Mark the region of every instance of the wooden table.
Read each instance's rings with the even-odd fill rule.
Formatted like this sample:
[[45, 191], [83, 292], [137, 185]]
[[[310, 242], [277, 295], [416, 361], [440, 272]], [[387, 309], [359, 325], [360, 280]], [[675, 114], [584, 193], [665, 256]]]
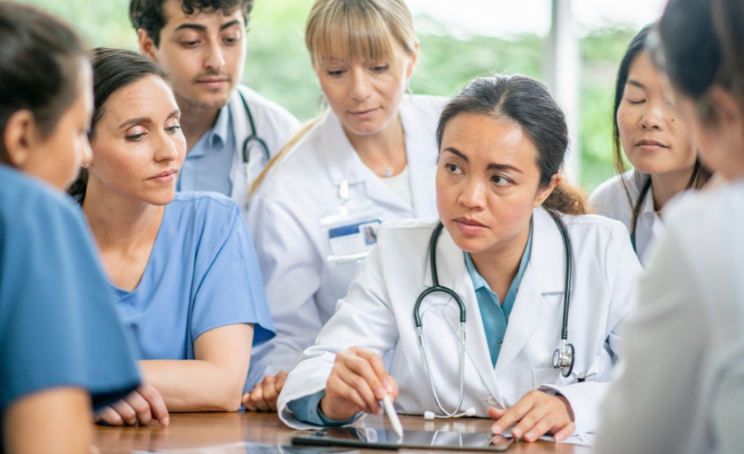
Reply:
[[[176, 413], [170, 415], [170, 426], [164, 429], [156, 424], [144, 427], [113, 427], [95, 426], [94, 443], [102, 454], [127, 454], [134, 450], [150, 452], [166, 452], [176, 450], [185, 454], [250, 454], [249, 450], [237, 444], [244, 442], [275, 444], [290, 444], [291, 436], [310, 433], [291, 430], [281, 422], [275, 413], [260, 413], [238, 412], [234, 413]], [[400, 416], [405, 430], [434, 430], [472, 432], [489, 432], [491, 424], [490, 420], [473, 418], [437, 421], [427, 421], [417, 416]], [[516, 443], [509, 448], [508, 453], [530, 453], [590, 454], [590, 448], [539, 441], [535, 443]], [[390, 428], [389, 422], [382, 416], [371, 415], [358, 423], [358, 427]], [[401, 450], [401, 454], [425, 454], [427, 450]], [[362, 452], [369, 454], [383, 454], [387, 451], [371, 450]], [[442, 454], [456, 451], [437, 451]]]

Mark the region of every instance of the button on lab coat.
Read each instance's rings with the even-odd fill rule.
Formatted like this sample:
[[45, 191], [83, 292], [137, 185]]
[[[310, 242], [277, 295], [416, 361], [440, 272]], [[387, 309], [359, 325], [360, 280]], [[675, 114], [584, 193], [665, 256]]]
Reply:
[[[568, 399], [574, 412], [578, 432], [594, 431], [597, 406], [604, 396], [618, 350], [618, 330], [630, 307], [630, 301], [641, 267], [632, 249], [625, 227], [619, 222], [592, 215], [563, 217], [573, 245], [573, 285], [567, 336], [576, 349], [574, 372], [566, 378], [552, 366], [553, 351], [558, 347], [562, 323], [565, 270], [565, 251], [560, 231], [544, 209], [538, 208], [533, 211], [534, 226], [531, 258], [521, 282], [497, 363], [492, 365], [475, 293], [460, 250], [446, 231], [442, 231], [437, 250], [437, 260], [440, 283], [456, 291], [466, 306], [465, 394], [462, 410], [474, 406], [477, 416], [486, 417], [489, 406], [511, 407], [530, 390], [541, 388], [558, 391]], [[420, 351], [413, 315], [414, 304], [419, 294], [432, 283], [427, 253], [428, 243], [437, 221], [406, 220], [396, 222], [380, 230], [378, 245], [362, 265], [345, 298], [339, 302], [337, 312], [319, 334], [316, 344], [305, 351], [301, 362], [289, 376], [278, 401], [280, 417], [290, 426], [300, 429], [313, 427], [296, 420], [286, 406], [288, 402], [324, 390], [337, 352], [358, 346], [382, 355], [394, 348], [389, 373], [397, 380], [400, 394], [394, 406], [403, 414], [422, 415], [426, 410], [440, 413], [434, 399]], [[420, 310], [435, 384], [444, 407], [450, 411], [457, 406], [459, 381], [459, 343], [457, 335], [458, 305], [446, 294], [436, 293], [427, 297]], [[579, 376], [585, 376], [586, 382], [578, 383]]]
[[309, 132], [271, 173], [252, 199], [248, 222], [265, 282], [267, 297], [278, 334], [271, 344], [258, 350], [251, 365], [250, 385], [281, 370], [291, 371], [304, 349], [311, 345], [323, 325], [333, 315], [338, 300], [345, 295], [359, 262], [336, 264], [327, 261], [330, 250], [328, 235], [321, 227], [321, 219], [329, 213], [335, 212], [343, 202], [339, 196], [339, 185], [347, 179], [352, 202], [367, 203], [370, 210], [368, 217], [382, 221], [404, 218], [430, 217], [436, 215], [435, 182], [437, 151], [435, 133], [440, 113], [447, 99], [427, 96], [413, 96], [405, 98], [399, 109], [404, 130], [413, 207], [407, 203], [380, 178], [363, 163], [347, 138], [337, 117], [330, 112]]

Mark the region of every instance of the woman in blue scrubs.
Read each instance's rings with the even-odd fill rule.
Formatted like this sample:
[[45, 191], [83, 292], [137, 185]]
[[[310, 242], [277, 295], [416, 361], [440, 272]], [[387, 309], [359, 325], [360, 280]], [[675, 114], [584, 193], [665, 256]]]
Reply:
[[[248, 370], [252, 347], [273, 337], [274, 332], [252, 243], [236, 203], [225, 196], [209, 193], [175, 193], [175, 184], [185, 156], [186, 144], [179, 125], [180, 112], [162, 70], [149, 60], [133, 52], [111, 49], [99, 49], [94, 52], [93, 63], [95, 109], [90, 134], [92, 157], [86, 170], [70, 191], [78, 197], [98, 245], [123, 319], [134, 333], [142, 358], [140, 365], [145, 376], [161, 396], [169, 411], [233, 411], [238, 409]], [[135, 424], [148, 413], [146, 396], [135, 396], [105, 409], [99, 416], [110, 424]]]
[[84, 219], [77, 208], [61, 191], [74, 177], [80, 162], [90, 156], [86, 133], [92, 109], [90, 67], [80, 41], [68, 27], [50, 16], [29, 7], [11, 3], [0, 2], [0, 117], [0, 355], [4, 364], [0, 371], [0, 452], [77, 453], [88, 452], [92, 437], [91, 411], [124, 397], [140, 383], [134, 358], [114, 308], [113, 299]]

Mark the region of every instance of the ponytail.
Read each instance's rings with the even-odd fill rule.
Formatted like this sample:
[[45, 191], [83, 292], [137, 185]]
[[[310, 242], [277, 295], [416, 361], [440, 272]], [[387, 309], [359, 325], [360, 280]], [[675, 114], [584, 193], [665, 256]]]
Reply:
[[573, 215], [581, 215], [590, 213], [590, 211], [585, 193], [582, 190], [566, 181], [561, 181], [543, 203], [543, 207], [552, 212]]
[[322, 114], [306, 122], [301, 126], [300, 130], [296, 132], [280, 150], [277, 154], [272, 157], [265, 167], [251, 185], [249, 195], [251, 198], [270, 172], [278, 163], [284, 159], [285, 155], [297, 145], [320, 121], [324, 119], [327, 113], [322, 113]]

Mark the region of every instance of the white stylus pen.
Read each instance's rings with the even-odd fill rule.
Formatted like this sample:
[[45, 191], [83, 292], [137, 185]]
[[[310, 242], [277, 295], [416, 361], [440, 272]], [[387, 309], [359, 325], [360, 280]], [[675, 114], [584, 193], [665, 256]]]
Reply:
[[403, 429], [399, 418], [394, 408], [391, 400], [388, 393], [386, 394], [382, 401], [386, 413], [396, 434], [397, 434], [401, 440], [403, 437]]

